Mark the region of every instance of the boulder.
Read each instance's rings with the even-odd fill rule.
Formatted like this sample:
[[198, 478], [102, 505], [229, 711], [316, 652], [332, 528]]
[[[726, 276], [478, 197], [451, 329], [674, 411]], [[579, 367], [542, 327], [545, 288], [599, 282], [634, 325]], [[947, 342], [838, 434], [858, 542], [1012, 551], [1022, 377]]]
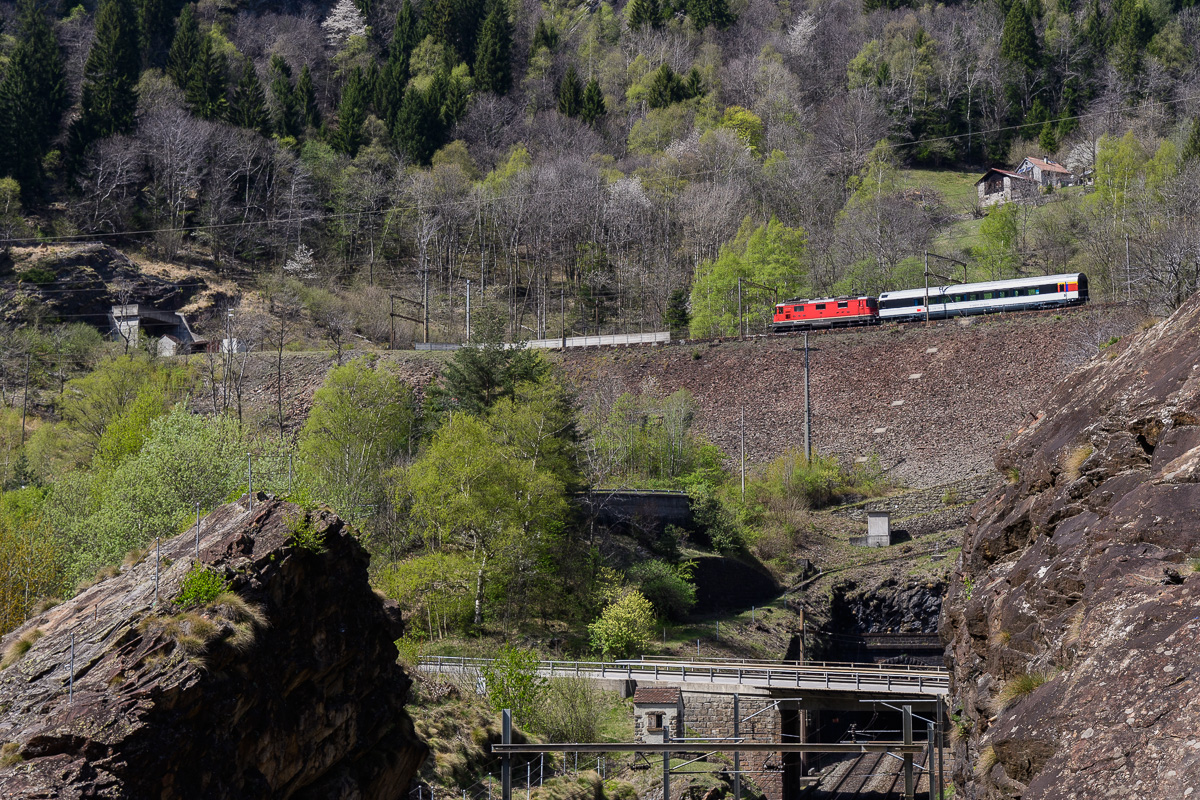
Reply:
[[[368, 556], [347, 526], [328, 510], [307, 509], [259, 494], [251, 512], [247, 496], [212, 513], [201, 523], [198, 556], [194, 528], [150, 551], [139, 562], [32, 619], [0, 641], [11, 663], [0, 672], [0, 794], [4, 798], [156, 797], [161, 798], [393, 798], [403, 796], [427, 752], [404, 709], [411, 681], [397, 664], [395, 641], [403, 632], [397, 609], [374, 593], [367, 582]], [[187, 575], [200, 571], [231, 593], [186, 604], [180, 597]], [[33, 642], [23, 656], [14, 642]]]

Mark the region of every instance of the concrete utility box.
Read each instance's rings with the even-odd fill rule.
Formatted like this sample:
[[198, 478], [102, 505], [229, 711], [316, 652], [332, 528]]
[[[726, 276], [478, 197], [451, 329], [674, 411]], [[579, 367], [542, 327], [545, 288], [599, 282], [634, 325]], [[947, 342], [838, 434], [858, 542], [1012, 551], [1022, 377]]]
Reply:
[[867, 513], [868, 530], [865, 544], [869, 547], [883, 547], [892, 545], [890, 526], [890, 512], [872, 511]]

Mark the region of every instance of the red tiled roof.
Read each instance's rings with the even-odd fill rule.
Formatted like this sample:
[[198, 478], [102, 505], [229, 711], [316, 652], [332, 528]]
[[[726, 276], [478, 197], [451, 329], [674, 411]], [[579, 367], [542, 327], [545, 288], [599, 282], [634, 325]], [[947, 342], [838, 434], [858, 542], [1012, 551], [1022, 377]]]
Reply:
[[1055, 172], [1062, 174], [1071, 174], [1070, 171], [1061, 165], [1051, 161], [1030, 157], [1026, 158], [1031, 164], [1040, 168], [1044, 171]]
[[673, 704], [678, 702], [680, 698], [680, 689], [675, 687], [637, 687], [632, 700], [636, 704], [642, 703], [649, 704]]

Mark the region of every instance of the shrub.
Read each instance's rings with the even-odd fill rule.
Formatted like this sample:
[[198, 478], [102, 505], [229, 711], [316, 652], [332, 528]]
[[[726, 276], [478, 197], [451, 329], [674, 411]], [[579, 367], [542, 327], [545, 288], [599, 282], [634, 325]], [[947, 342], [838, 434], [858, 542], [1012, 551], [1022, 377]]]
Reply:
[[1035, 691], [1037, 688], [1053, 679], [1053, 673], [1044, 671], [1039, 671], [1030, 673], [1022, 673], [1009, 680], [996, 695], [995, 702], [995, 712], [999, 713], [1015, 705], [1019, 700]]
[[958, 504], [960, 500], [958, 493], [952, 486], [944, 492], [942, 499], [942, 503], [947, 506], [952, 506]]
[[10, 644], [0, 659], [0, 669], [4, 669], [18, 662], [45, 633], [40, 629], [36, 628], [25, 633]]
[[582, 678], [569, 677], [556, 679], [548, 683], [543, 700], [537, 714], [537, 729], [551, 741], [580, 742], [590, 742], [601, 741], [601, 722], [610, 708], [609, 694], [598, 687], [594, 681]]
[[38, 285], [45, 285], [54, 283], [57, 278], [56, 274], [52, 271], [41, 267], [35, 267], [17, 274], [18, 282], [31, 283]]
[[592, 646], [607, 656], [624, 657], [647, 648], [653, 636], [654, 626], [653, 606], [639, 591], [631, 591], [607, 607], [596, 621], [589, 625], [589, 630]]
[[286, 525], [290, 533], [288, 544], [293, 547], [310, 552], [317, 553], [324, 552], [325, 546], [324, 537], [316, 529], [312, 522], [310, 513], [305, 509], [299, 513], [286, 519]]
[[200, 564], [195, 564], [188, 572], [182, 581], [180, 593], [175, 599], [176, 604], [185, 608], [210, 604], [225, 592], [228, 587], [228, 583], [215, 572]]
[[694, 562], [686, 562], [678, 566], [673, 566], [661, 560], [648, 560], [635, 565], [628, 573], [631, 580], [636, 583], [640, 592], [650, 601], [658, 615], [672, 619], [678, 619], [685, 615], [696, 603], [696, 587], [690, 580]]
[[484, 665], [480, 671], [487, 687], [489, 703], [496, 710], [510, 709], [521, 726], [529, 727], [533, 720], [547, 681], [537, 675], [538, 657], [536, 651], [505, 645], [493, 661]]

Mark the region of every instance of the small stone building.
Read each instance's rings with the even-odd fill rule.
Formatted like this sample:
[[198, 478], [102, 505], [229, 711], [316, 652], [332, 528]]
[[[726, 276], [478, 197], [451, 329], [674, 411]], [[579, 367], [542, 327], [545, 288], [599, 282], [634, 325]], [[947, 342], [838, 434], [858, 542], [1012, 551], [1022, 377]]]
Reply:
[[1037, 184], [1032, 176], [1019, 174], [1003, 169], [992, 167], [976, 183], [979, 205], [985, 208], [995, 204], [1017, 200], [1036, 194]]
[[1074, 185], [1075, 181], [1073, 173], [1065, 167], [1051, 160], [1047, 157], [1042, 158], [1026, 157], [1014, 172], [1018, 175], [1030, 177], [1041, 187], [1053, 187], [1057, 188]]
[[638, 686], [633, 696], [635, 729], [635, 741], [641, 743], [660, 743], [664, 741], [664, 730], [669, 730], [672, 740], [683, 736], [683, 717], [684, 709], [682, 693], [678, 687], [654, 686]]

